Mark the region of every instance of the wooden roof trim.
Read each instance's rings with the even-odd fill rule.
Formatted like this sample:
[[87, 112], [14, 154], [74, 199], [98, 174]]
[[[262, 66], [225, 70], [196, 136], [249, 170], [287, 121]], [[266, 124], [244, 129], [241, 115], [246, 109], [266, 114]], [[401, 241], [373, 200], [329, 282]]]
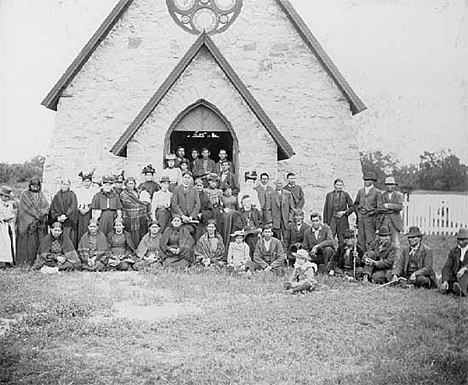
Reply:
[[345, 79], [332, 60], [325, 51], [302, 18], [297, 12], [289, 0], [276, 0], [281, 9], [285, 12], [288, 18], [309, 48], [316, 56], [328, 73], [332, 78], [337, 86], [344, 95], [350, 104], [351, 110], [353, 115], [357, 114], [363, 111], [367, 108]]
[[41, 103], [43, 106], [56, 111], [57, 109], [58, 100], [60, 99], [61, 93], [71, 82], [98, 46], [108, 34], [128, 7], [134, 0], [119, 0], [119, 1], [76, 57]]
[[278, 145], [280, 160], [289, 158], [294, 155], [294, 150], [286, 140], [250, 92], [226, 59], [221, 53], [211, 38], [204, 32], [199, 35], [197, 39], [156, 92], [143, 108], [131, 124], [114, 145], [110, 151], [115, 155], [122, 156], [128, 143], [144, 122], [188, 66], [202, 47], [206, 47], [231, 82], [254, 113], [270, 134]]

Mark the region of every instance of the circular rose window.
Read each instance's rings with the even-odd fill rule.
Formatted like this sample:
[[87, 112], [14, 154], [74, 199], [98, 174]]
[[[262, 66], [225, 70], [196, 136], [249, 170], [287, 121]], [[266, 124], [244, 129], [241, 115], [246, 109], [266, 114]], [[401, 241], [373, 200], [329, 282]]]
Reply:
[[224, 31], [232, 24], [239, 14], [242, 6], [242, 0], [166, 0], [169, 11], [175, 22], [185, 30], [193, 34], [198, 34], [204, 31], [209, 34], [216, 34]]

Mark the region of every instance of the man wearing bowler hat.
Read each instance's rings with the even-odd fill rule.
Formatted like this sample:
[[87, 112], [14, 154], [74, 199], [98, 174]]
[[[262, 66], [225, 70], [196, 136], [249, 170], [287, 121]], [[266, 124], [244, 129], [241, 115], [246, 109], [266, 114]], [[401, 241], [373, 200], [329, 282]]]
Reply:
[[395, 181], [394, 177], [389, 176], [385, 180], [386, 191], [379, 195], [377, 206], [377, 210], [380, 215], [380, 226], [387, 226], [391, 233], [392, 242], [398, 247], [400, 247], [399, 234], [403, 229], [403, 220], [400, 213], [403, 207], [403, 194], [397, 191], [396, 190], [397, 183]]
[[412, 226], [406, 235], [408, 240], [409, 246], [404, 248], [401, 255], [396, 261], [393, 268], [392, 276], [393, 276], [392, 280], [395, 281], [402, 277], [412, 284], [417, 287], [427, 287], [425, 288], [437, 287], [437, 282], [433, 267], [433, 254], [431, 249], [422, 242], [423, 234], [418, 227]]
[[376, 234], [379, 236], [379, 240], [373, 243], [373, 247], [366, 252], [364, 256], [364, 262], [365, 266], [363, 272], [363, 281], [366, 282], [371, 281], [378, 284], [383, 284], [392, 279], [392, 269], [394, 262], [397, 257], [397, 248], [391, 241], [391, 234], [389, 230], [386, 226], [381, 226]]
[[452, 292], [457, 295], [463, 296], [467, 296], [468, 280], [468, 229], [462, 227], [457, 234], [457, 246], [449, 252], [448, 258], [442, 270], [442, 284], [440, 288], [447, 293]]
[[354, 204], [355, 209], [357, 213], [358, 225], [358, 243], [360, 244], [364, 251], [366, 251], [368, 247], [375, 238], [376, 226], [377, 228], [376, 218], [378, 213], [377, 208], [378, 199], [381, 191], [373, 186], [377, 178], [374, 172], [365, 172], [363, 176], [364, 183], [364, 187], [358, 191]]

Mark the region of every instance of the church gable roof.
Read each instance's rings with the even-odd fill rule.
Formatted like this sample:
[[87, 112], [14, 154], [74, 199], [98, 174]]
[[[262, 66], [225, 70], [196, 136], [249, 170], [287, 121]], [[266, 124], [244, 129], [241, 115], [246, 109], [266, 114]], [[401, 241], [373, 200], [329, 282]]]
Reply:
[[[275, 0], [278, 4], [308, 47], [313, 52], [342, 93], [343, 93], [350, 105], [353, 115], [363, 111], [367, 108], [345, 79], [341, 73], [310, 30], [304, 21], [296, 11], [289, 0]], [[78, 73], [94, 51], [105, 38], [132, 2], [134, 0], [119, 0], [117, 4], [110, 13], [78, 55], [44, 99], [41, 104], [46, 107], [56, 111], [59, 98], [61, 97], [61, 93], [71, 82]]]
[[281, 160], [291, 158], [294, 154], [294, 150], [265, 112], [256, 100], [209, 36], [203, 31], [196, 40], [153, 96], [143, 108], [121, 137], [118, 140], [112, 148], [111, 152], [118, 156], [122, 156], [125, 152], [125, 148], [134, 135], [163, 98], [194, 58], [199, 51], [204, 47], [208, 50], [227, 77], [259, 120], [275, 141], [278, 147], [278, 159]]

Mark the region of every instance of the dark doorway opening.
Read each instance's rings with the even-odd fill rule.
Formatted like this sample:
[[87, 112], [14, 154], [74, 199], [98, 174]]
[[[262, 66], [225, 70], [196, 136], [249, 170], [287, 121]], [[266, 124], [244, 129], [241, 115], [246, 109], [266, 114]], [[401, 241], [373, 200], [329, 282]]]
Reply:
[[196, 148], [201, 155], [202, 148], [207, 147], [211, 154], [210, 158], [216, 162], [220, 161], [218, 155], [220, 149], [225, 149], [228, 155], [228, 159], [233, 160], [233, 138], [229, 132], [199, 132], [197, 133], [193, 131], [174, 131], [171, 136], [170, 141], [170, 151], [174, 153], [179, 145], [185, 147], [186, 157], [190, 159], [191, 150]]

